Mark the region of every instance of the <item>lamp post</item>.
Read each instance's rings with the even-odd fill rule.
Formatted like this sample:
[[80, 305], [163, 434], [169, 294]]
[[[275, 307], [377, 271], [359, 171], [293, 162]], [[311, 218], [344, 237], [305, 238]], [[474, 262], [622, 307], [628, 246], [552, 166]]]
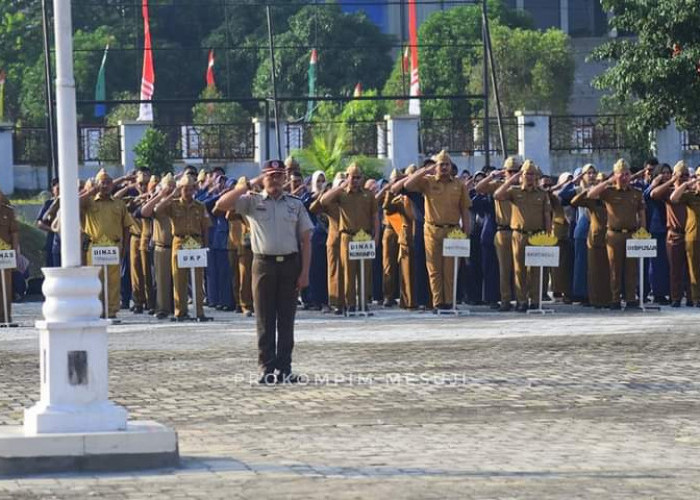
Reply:
[[71, 15], [71, 0], [54, 0], [56, 55], [56, 95], [59, 178], [61, 189], [60, 215], [62, 268], [45, 268], [43, 319], [35, 324], [40, 333], [40, 401], [25, 411], [23, 428], [0, 428], [0, 474], [14, 474], [28, 472], [138, 468], [176, 465], [178, 461], [177, 436], [174, 431], [154, 422], [128, 422], [126, 409], [108, 400], [108, 348], [107, 321], [99, 319], [101, 311], [98, 267], [81, 267], [80, 225], [79, 217], [77, 129]]

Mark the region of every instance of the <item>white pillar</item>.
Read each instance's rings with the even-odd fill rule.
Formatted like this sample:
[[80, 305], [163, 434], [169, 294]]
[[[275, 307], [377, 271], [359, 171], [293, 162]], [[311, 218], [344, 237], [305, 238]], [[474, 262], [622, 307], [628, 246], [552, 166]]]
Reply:
[[136, 155], [133, 148], [142, 140], [148, 128], [152, 126], [152, 122], [142, 121], [119, 121], [120, 130], [121, 150], [121, 162], [124, 174], [125, 173], [135, 168], [135, 159]]
[[569, 0], [560, 0], [560, 27], [563, 32], [567, 34], [569, 33]]
[[675, 120], [673, 118], [668, 126], [664, 129], [656, 132], [656, 155], [661, 163], [666, 163], [673, 165], [683, 157], [682, 144], [682, 133], [677, 127]]
[[550, 147], [550, 116], [549, 112], [538, 112], [516, 111], [518, 127], [518, 154], [523, 160], [530, 159], [534, 161], [543, 173], [547, 174], [551, 173]]
[[13, 143], [12, 139], [13, 133], [13, 124], [9, 123], [0, 123], [0, 190], [6, 194], [12, 194], [14, 191], [14, 171], [13, 148]]
[[[267, 128], [265, 118], [253, 118], [255, 137], [255, 146], [254, 161], [262, 166], [265, 161], [272, 159], [276, 159], [278, 155], [277, 140], [274, 120], [270, 120], [270, 125], [269, 129]], [[280, 139], [282, 146], [281, 151], [282, 157], [277, 159], [283, 160], [290, 154], [289, 139], [287, 132], [287, 124], [285, 120], [280, 120]], [[269, 152], [266, 148], [266, 134], [269, 141]]]
[[386, 140], [386, 157], [390, 160], [391, 168], [404, 168], [411, 164], [417, 164], [419, 161], [419, 117], [414, 115], [392, 116], [386, 114], [385, 119], [387, 121]]

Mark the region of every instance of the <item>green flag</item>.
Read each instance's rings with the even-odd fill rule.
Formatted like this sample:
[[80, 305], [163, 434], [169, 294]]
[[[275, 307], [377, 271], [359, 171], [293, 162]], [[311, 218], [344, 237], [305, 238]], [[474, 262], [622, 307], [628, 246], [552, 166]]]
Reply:
[[[308, 93], [309, 97], [316, 97], [316, 92], [315, 88], [316, 86], [316, 76], [317, 54], [316, 49], [312, 49], [309, 66], [308, 73]], [[315, 105], [314, 101], [309, 100], [307, 103], [307, 110], [305, 119], [307, 122], [311, 120]]]
[[[103, 101], [106, 99], [105, 68], [109, 46], [107, 43], [103, 56], [97, 79], [95, 91], [95, 101]], [[106, 105], [103, 103], [96, 103], [95, 105], [94, 116], [99, 118], [105, 116], [106, 112]]]
[[4, 70], [0, 70], [0, 122], [4, 121], [4, 91], [6, 78], [6, 74]]

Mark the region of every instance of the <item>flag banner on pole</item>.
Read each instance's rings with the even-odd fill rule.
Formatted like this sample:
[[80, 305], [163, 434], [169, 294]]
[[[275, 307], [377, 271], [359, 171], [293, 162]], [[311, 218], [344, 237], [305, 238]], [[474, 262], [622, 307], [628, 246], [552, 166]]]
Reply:
[[215, 62], [214, 53], [213, 49], [209, 49], [208, 62], [206, 75], [206, 79], [207, 87], [211, 88], [215, 88], [214, 66]]
[[362, 86], [360, 82], [358, 82], [354, 88], [353, 97], [361, 97], [362, 95]]
[[6, 73], [4, 69], [0, 71], [0, 122], [4, 121], [4, 93], [6, 78]]
[[[155, 78], [153, 64], [149, 21], [148, 4], [148, 0], [143, 0], [142, 5], [142, 13], [144, 21], [144, 57], [140, 98], [141, 101], [148, 101], [152, 100], [154, 89]], [[153, 121], [153, 115], [152, 104], [149, 102], [141, 102], [140, 107], [138, 121]]]
[[[109, 47], [108, 43], [105, 48], [100, 68], [99, 69], [95, 91], [95, 101], [104, 101], [106, 98], [105, 69], [105, 68]], [[102, 103], [95, 104], [94, 116], [99, 118], [105, 116], [106, 112], [106, 105]]]
[[409, 48], [410, 47], [406, 46], [403, 53], [402, 60], [402, 64], [403, 72], [407, 74], [410, 70], [410, 53]]
[[[416, 5], [415, 0], [408, 0], [409, 28], [409, 39], [411, 51], [411, 57], [410, 96], [420, 96], [418, 49], [417, 24]], [[420, 115], [420, 99], [409, 99], [409, 114], [414, 115]]]
[[[316, 75], [317, 57], [317, 53], [316, 49], [312, 49], [311, 53], [309, 66], [308, 71], [308, 93], [309, 97], [316, 97]], [[307, 103], [307, 109], [305, 119], [306, 122], [310, 121], [312, 117], [315, 104], [313, 101], [309, 100]]]

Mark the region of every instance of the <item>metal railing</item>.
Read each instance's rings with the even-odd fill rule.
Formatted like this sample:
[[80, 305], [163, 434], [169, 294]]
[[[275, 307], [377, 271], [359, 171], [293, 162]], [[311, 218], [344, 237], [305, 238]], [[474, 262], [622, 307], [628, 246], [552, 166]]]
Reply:
[[[121, 162], [120, 141], [120, 134], [119, 127], [114, 126], [88, 125], [80, 124], [77, 129], [79, 162], [84, 163], [113, 164]], [[17, 165], [29, 165], [48, 166], [48, 136], [46, 128], [34, 127], [16, 127], [13, 132], [13, 162]]]
[[321, 137], [326, 133], [329, 141], [336, 141], [342, 133], [344, 144], [344, 151], [349, 155], [382, 156], [386, 154], [387, 146], [386, 121], [325, 121], [318, 122], [287, 123], [284, 131], [286, 142], [290, 151], [306, 148], [312, 144], [314, 137]]
[[[449, 119], [435, 119], [423, 118], [420, 123], [420, 135], [421, 153], [426, 154], [432, 154], [444, 149], [452, 155], [469, 156], [485, 153], [487, 149], [491, 154], [502, 154], [502, 149], [499, 134], [498, 123], [496, 119], [489, 119], [489, 134], [490, 138], [488, 148], [485, 143], [483, 128], [484, 122], [483, 118], [474, 118], [465, 120]], [[502, 120], [503, 125], [507, 152], [511, 155], [517, 153], [518, 127], [516, 118], [509, 117]]]
[[255, 134], [254, 125], [248, 121], [241, 123], [196, 124], [180, 125], [156, 125], [155, 128], [166, 134], [170, 146], [176, 160], [230, 161], [235, 160], [253, 160], [255, 151]]
[[13, 163], [16, 165], [48, 165], [48, 138], [46, 128], [30, 127], [16, 127], [13, 132]]
[[574, 115], [570, 116], [551, 116], [549, 129], [550, 139], [550, 151], [566, 151], [572, 153], [586, 154], [602, 150], [620, 150], [625, 149], [625, 132], [624, 115]]
[[693, 151], [700, 150], [700, 129], [693, 129], [689, 130], [685, 130], [681, 131], [681, 145], [683, 151]]

